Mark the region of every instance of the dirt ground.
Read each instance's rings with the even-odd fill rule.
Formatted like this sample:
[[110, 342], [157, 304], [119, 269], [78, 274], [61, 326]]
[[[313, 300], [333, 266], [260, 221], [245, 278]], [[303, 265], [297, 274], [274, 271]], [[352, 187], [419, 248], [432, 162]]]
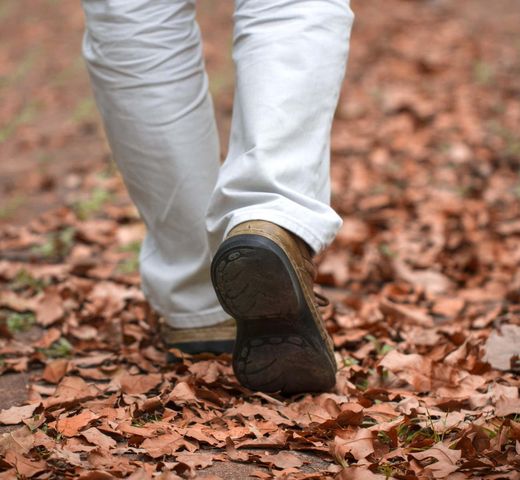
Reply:
[[[332, 248], [318, 257], [320, 284], [334, 302], [325, 319], [336, 346], [340, 372], [334, 393], [286, 399], [277, 395], [262, 397], [239, 387], [231, 373], [229, 358], [190, 359], [172, 370], [153, 336], [157, 319], [140, 294], [137, 254], [144, 230], [114, 167], [92, 96], [80, 51], [83, 21], [80, 3], [61, 0], [1, 0], [0, 11], [0, 435], [0, 478], [150, 478], [162, 471], [163, 478], [333, 478], [346, 479], [399, 478], [520, 478], [520, 159], [520, 6], [517, 0], [419, 0], [354, 0], [355, 21], [348, 70], [332, 133], [332, 203], [345, 222]], [[198, 7], [224, 159], [233, 104], [232, 1], [202, 0]], [[69, 435], [59, 423], [86, 413], [92, 416]], [[26, 404], [35, 406], [16, 423], [17, 410], [7, 410]], [[95, 451], [94, 437], [102, 439], [107, 446]], [[167, 447], [157, 442], [166, 435], [172, 435]]]

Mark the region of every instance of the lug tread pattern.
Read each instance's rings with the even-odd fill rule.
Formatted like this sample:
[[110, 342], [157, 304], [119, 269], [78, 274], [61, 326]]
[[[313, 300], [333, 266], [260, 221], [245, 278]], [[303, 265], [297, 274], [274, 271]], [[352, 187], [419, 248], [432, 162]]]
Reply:
[[301, 288], [281, 258], [279, 253], [267, 248], [239, 245], [229, 248], [225, 241], [214, 260], [212, 268], [212, 277], [217, 295], [224, 308], [237, 322], [237, 338], [234, 351], [233, 366], [238, 380], [245, 386], [253, 390], [268, 392], [280, 391], [285, 394], [327, 390], [335, 383], [335, 369], [331, 365], [319, 330], [315, 327], [311, 332], [300, 318], [308, 306], [304, 300]]

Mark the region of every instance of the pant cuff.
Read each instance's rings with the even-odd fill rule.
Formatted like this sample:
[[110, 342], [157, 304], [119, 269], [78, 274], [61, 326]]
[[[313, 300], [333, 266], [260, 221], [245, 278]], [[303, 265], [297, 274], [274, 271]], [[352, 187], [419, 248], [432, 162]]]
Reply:
[[174, 328], [195, 328], [212, 326], [221, 323], [230, 319], [230, 315], [225, 312], [221, 307], [192, 314], [179, 314], [160, 312], [168, 325]]
[[323, 232], [321, 236], [307, 226], [284, 214], [270, 210], [251, 210], [238, 215], [233, 216], [228, 224], [225, 233], [226, 238], [231, 229], [241, 223], [254, 220], [259, 220], [268, 221], [284, 228], [304, 240], [311, 248], [315, 254], [329, 246], [334, 239], [337, 232]]

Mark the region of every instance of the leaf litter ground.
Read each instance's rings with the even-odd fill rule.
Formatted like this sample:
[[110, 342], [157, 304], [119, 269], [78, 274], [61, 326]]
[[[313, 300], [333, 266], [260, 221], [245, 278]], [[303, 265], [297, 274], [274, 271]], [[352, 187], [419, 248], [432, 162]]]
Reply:
[[[5, 174], [20, 189], [34, 192], [26, 205], [4, 207], [0, 235], [0, 370], [6, 380], [29, 374], [28, 398], [0, 409], [0, 478], [163, 479], [188, 478], [259, 478], [416, 479], [520, 479], [520, 173], [519, 13], [513, 2], [499, 1], [492, 18], [487, 13], [488, 3], [388, 1], [384, 13], [376, 1], [354, 3], [357, 17], [348, 76], [333, 129], [332, 200], [345, 222], [332, 248], [317, 259], [320, 266], [319, 282], [334, 304], [326, 313], [326, 324], [334, 339], [339, 370], [336, 388], [328, 393], [287, 398], [248, 391], [235, 382], [228, 356], [185, 357], [183, 362], [171, 366], [156, 334], [159, 318], [150, 309], [139, 288], [137, 252], [144, 230], [117, 176], [97, 159], [105, 149], [97, 120], [85, 117], [85, 101], [74, 120], [49, 133], [44, 112], [37, 122], [17, 122], [15, 136], [5, 139], [6, 155], [32, 164], [44, 148], [78, 157], [77, 145], [88, 144], [89, 162], [70, 167], [59, 158], [51, 165], [24, 176], [14, 167]], [[202, 27], [221, 17], [222, 39], [210, 32], [206, 51], [208, 67], [214, 75], [217, 113], [226, 132], [232, 88], [227, 61], [219, 48], [229, 36], [229, 5], [212, 6], [206, 1], [201, 10]], [[39, 38], [45, 47], [66, 34], [77, 40], [82, 22], [77, 5], [58, 6], [71, 20], [67, 31], [25, 23], [16, 42], [6, 43], [3, 51], [14, 57], [15, 46]], [[37, 62], [34, 75], [48, 82], [39, 94], [39, 103], [58, 117], [86, 79], [76, 71], [75, 82], [50, 81]], [[64, 66], [51, 63], [72, 54], [74, 43], [49, 63], [58, 70]], [[13, 105], [4, 106], [3, 117], [9, 116], [21, 93], [13, 90]], [[219, 464], [249, 467], [217, 474]], [[63, 206], [38, 212], [35, 201]], [[15, 19], [22, 14], [15, 5], [6, 15]]]

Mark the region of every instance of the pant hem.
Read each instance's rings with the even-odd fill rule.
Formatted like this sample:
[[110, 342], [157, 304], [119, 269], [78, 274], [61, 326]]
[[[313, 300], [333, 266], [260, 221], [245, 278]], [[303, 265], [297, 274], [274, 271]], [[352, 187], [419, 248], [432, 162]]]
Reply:
[[267, 221], [274, 223], [296, 235], [305, 241], [312, 249], [316, 254], [331, 244], [335, 237], [336, 232], [328, 233], [321, 236], [314, 232], [307, 226], [285, 215], [278, 212], [274, 212], [269, 210], [252, 210], [239, 215], [233, 216], [228, 225], [225, 232], [225, 238], [231, 229], [241, 223], [254, 220], [260, 220]]
[[172, 313], [168, 314], [165, 312], [160, 312], [168, 325], [174, 328], [188, 328], [209, 327], [223, 322], [232, 318], [221, 307], [192, 314], [174, 314]]

